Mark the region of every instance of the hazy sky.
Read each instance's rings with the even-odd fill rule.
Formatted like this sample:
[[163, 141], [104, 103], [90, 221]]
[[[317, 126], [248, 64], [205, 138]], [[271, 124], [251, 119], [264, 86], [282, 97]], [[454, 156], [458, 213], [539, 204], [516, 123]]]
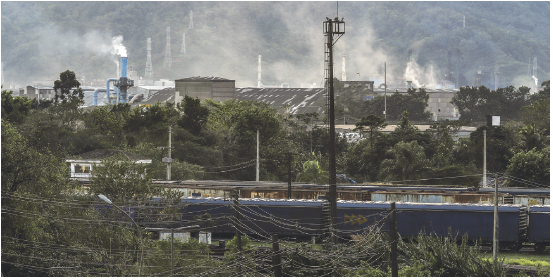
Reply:
[[[114, 61], [119, 60], [114, 45], [125, 46], [128, 53], [129, 64], [135, 67], [139, 76], [144, 76], [147, 38], [152, 38], [152, 59], [155, 78], [177, 79], [196, 76], [215, 76], [235, 80], [238, 87], [257, 86], [258, 55], [262, 55], [262, 83], [269, 86], [287, 83], [292, 87], [315, 85], [321, 86], [324, 75], [324, 46], [323, 21], [337, 14], [336, 1], [298, 2], [226, 2], [42, 2], [10, 2], [2, 1], [2, 77], [6, 85], [13, 79], [21, 87], [40, 79], [58, 78], [60, 73], [68, 69], [89, 80], [113, 78], [117, 71]], [[346, 21], [346, 34], [335, 43], [335, 77], [342, 79], [342, 55], [346, 56], [347, 80], [363, 80], [381, 78], [386, 60], [388, 81], [413, 81], [416, 86], [433, 84], [444, 77], [445, 54], [436, 54], [436, 58], [427, 58], [420, 66], [418, 54], [428, 37], [418, 41], [398, 42], [386, 47], [372, 28], [382, 20], [383, 11], [379, 10], [385, 2], [339, 2], [338, 16]], [[421, 24], [429, 30], [444, 28], [435, 23], [435, 18], [447, 13], [446, 17], [459, 25], [463, 16], [459, 10], [439, 8]], [[479, 39], [494, 52], [495, 46], [479, 32], [462, 44], [460, 48], [475, 49]], [[166, 27], [171, 26], [171, 50], [173, 61], [171, 70], [163, 68], [166, 45]], [[76, 18], [62, 15], [74, 11], [79, 15], [78, 25], [70, 30], [63, 25], [65, 18]], [[117, 8], [124, 10], [120, 17], [102, 15], [101, 11]], [[180, 54], [183, 33], [186, 33], [186, 54]], [[407, 62], [407, 49], [413, 49], [413, 61]], [[63, 8], [59, 17], [51, 18], [52, 11]], [[513, 60], [506, 55], [493, 53], [497, 58]], [[13, 38], [26, 38], [16, 44], [11, 44]], [[394, 55], [387, 47], [403, 50]], [[190, 11], [193, 11], [193, 28], [190, 29]], [[523, 74], [520, 83], [526, 83], [526, 70]], [[519, 69], [525, 70], [526, 62], [520, 62]], [[418, 2], [404, 2], [416, 7]], [[473, 66], [470, 71], [475, 72], [479, 66]]]

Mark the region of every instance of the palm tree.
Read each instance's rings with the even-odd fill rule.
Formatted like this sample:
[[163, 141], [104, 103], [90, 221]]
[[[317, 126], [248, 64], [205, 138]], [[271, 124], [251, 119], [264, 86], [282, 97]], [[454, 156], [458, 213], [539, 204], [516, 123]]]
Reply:
[[531, 124], [524, 127], [519, 131], [519, 134], [521, 138], [521, 147], [522, 145], [524, 151], [528, 152], [534, 148], [538, 148], [539, 149], [543, 148], [542, 137], [542, 131], [541, 131], [537, 128], [535, 124]]
[[300, 172], [297, 176], [296, 181], [301, 182], [309, 182], [321, 184], [325, 184], [328, 183], [328, 176], [326, 172], [322, 170], [317, 160], [310, 161], [306, 161], [303, 165], [303, 172]]
[[430, 162], [426, 158], [423, 147], [419, 146], [415, 140], [409, 143], [401, 142], [398, 143], [392, 148], [386, 152], [387, 159], [381, 163], [381, 170], [380, 174], [382, 178], [387, 181], [402, 180], [402, 181], [415, 179], [421, 177], [420, 175], [430, 166]]

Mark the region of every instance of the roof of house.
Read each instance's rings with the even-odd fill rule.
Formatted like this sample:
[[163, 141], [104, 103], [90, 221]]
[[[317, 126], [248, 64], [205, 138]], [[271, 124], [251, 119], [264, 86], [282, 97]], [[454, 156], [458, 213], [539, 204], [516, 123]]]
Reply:
[[326, 100], [324, 88], [236, 88], [235, 93], [236, 100], [259, 101], [268, 103], [271, 107], [279, 109], [285, 106], [290, 108], [289, 114], [300, 114], [316, 112], [323, 115]]
[[98, 162], [108, 158], [113, 158], [111, 157], [119, 158], [125, 160], [131, 160], [136, 162], [141, 161], [145, 163], [151, 163], [151, 159], [120, 150], [98, 149], [78, 155], [77, 155], [67, 159], [66, 161], [91, 161]]

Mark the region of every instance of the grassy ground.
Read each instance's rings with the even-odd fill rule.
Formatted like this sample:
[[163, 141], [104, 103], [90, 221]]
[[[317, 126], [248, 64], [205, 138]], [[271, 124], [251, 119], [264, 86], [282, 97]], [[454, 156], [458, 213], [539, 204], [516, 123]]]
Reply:
[[[501, 261], [502, 259], [504, 264], [516, 265], [529, 266], [536, 267], [540, 271], [539, 276], [550, 276], [550, 254], [543, 254], [539, 255], [534, 253], [523, 252], [513, 253], [502, 253], [500, 252], [498, 257]], [[492, 253], [483, 253], [483, 258], [489, 259], [491, 260], [493, 256]]]

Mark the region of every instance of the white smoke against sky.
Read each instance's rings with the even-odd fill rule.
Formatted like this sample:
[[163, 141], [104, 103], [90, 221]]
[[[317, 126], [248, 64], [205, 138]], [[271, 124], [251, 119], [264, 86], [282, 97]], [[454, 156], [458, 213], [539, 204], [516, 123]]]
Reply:
[[421, 67], [414, 60], [408, 62], [405, 69], [404, 78], [407, 81], [412, 81], [413, 87], [418, 88], [424, 87], [427, 88], [432, 88], [436, 85], [433, 82], [437, 80], [434, 74], [433, 65], [431, 64], [426, 67]]
[[127, 57], [127, 51], [126, 47], [122, 44], [123, 38], [123, 37], [124, 36], [120, 35], [112, 38], [112, 48], [111, 54], [116, 55], [118, 55], [122, 57]]

